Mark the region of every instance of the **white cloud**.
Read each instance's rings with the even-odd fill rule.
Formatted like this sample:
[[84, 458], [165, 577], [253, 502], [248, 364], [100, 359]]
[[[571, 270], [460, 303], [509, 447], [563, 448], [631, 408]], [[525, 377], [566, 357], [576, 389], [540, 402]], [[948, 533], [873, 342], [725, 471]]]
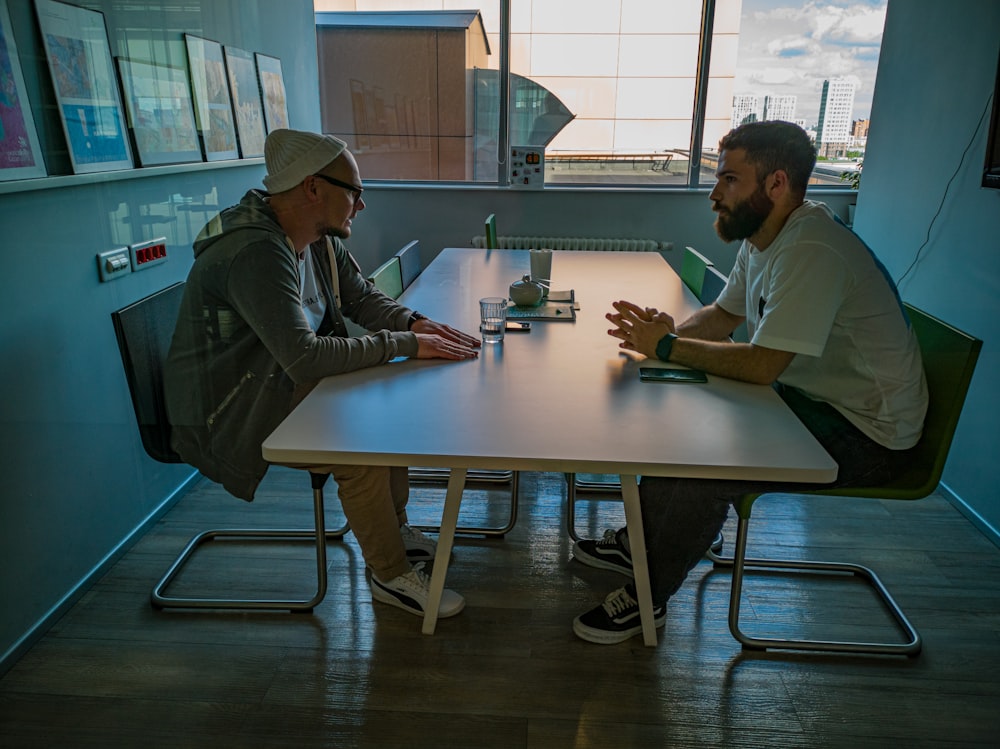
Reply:
[[800, 4], [792, 0], [743, 0], [743, 14], [735, 91], [739, 93], [769, 93], [792, 94], [798, 97], [797, 116], [810, 121], [817, 116], [823, 81], [829, 78], [846, 77], [853, 79], [856, 85], [855, 117], [869, 116], [878, 52], [884, 25], [886, 0], [808, 0]]
[[796, 55], [813, 53], [817, 51], [818, 47], [812, 40], [804, 36], [786, 36], [786, 37], [770, 40], [766, 45], [767, 53], [773, 56], [787, 56], [791, 53]]
[[754, 83], [762, 86], [779, 87], [802, 82], [802, 76], [800, 72], [788, 67], [774, 67], [770, 68], [757, 69], [748, 76]]
[[879, 44], [885, 21], [885, 6], [875, 8], [860, 4], [843, 7], [819, 4], [814, 2], [802, 10], [814, 30], [814, 37], [819, 41], [830, 40], [840, 44]]

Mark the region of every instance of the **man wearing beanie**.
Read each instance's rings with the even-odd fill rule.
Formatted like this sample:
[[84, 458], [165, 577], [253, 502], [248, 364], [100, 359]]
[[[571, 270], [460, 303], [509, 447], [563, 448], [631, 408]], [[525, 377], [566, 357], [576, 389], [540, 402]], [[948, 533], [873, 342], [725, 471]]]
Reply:
[[[173, 447], [187, 462], [236, 496], [250, 501], [269, 466], [261, 456], [261, 443], [322, 377], [384, 364], [397, 356], [462, 360], [477, 357], [478, 339], [422, 316], [373, 288], [341, 242], [351, 234], [353, 220], [365, 206], [357, 163], [342, 141], [331, 136], [280, 128], [269, 134], [265, 142], [266, 192], [251, 189], [239, 203], [212, 218], [194, 241], [195, 260], [188, 277], [164, 376]], [[420, 562], [433, 559], [436, 544], [406, 522], [408, 480], [406, 468], [337, 465], [309, 468], [334, 474], [345, 514], [371, 570], [372, 597], [422, 616], [429, 582]], [[453, 616], [464, 608], [463, 597], [446, 589], [437, 615]], [[351, 338], [344, 317], [375, 333]]]

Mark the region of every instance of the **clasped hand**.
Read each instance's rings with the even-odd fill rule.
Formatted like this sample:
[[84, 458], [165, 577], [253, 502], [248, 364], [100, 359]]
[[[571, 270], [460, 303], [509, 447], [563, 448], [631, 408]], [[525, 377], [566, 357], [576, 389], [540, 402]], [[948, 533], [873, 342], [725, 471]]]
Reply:
[[457, 360], [476, 358], [481, 344], [480, 340], [448, 325], [424, 318], [415, 322], [410, 330], [416, 334], [418, 345], [417, 358], [439, 358]]
[[656, 358], [656, 346], [666, 334], [675, 332], [675, 324], [673, 318], [666, 313], [650, 307], [642, 308], [628, 301], [621, 300], [613, 303], [615, 313], [607, 313], [606, 317], [615, 327], [607, 331], [609, 335], [621, 340], [620, 348], [638, 352], [650, 358]]

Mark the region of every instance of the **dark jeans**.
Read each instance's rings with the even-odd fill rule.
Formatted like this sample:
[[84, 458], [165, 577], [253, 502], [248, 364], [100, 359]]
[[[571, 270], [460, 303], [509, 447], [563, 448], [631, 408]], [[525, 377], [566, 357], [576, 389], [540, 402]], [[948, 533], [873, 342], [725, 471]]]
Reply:
[[704, 555], [725, 522], [731, 504], [749, 493], [806, 491], [819, 488], [874, 485], [887, 481], [902, 463], [908, 451], [896, 451], [883, 447], [863, 434], [829, 404], [811, 400], [796, 390], [778, 385], [776, 391], [839, 465], [838, 478], [829, 484], [645, 477], [640, 480], [639, 492], [654, 604], [661, 604], [677, 591], [690, 571]]

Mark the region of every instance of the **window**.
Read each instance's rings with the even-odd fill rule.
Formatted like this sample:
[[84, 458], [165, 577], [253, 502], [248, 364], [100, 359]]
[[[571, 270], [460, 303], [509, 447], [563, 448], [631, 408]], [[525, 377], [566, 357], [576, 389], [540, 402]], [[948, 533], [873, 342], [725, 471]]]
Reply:
[[[323, 129], [347, 140], [367, 179], [506, 183], [504, 152], [511, 145], [545, 146], [547, 184], [615, 184], [694, 187], [713, 180], [718, 139], [736, 124], [763, 119], [795, 120], [815, 136], [819, 157], [814, 183], [849, 186], [840, 176], [858, 169], [863, 156], [886, 4], [885, 0], [611, 0], [582, 4], [577, 0], [483, 0], [475, 11], [459, 0], [315, 0]], [[504, 85], [509, 91], [507, 108], [500, 107]], [[702, 45], [702, 28], [708, 28], [708, 45]], [[501, 36], [501, 18], [509, 21]]]

